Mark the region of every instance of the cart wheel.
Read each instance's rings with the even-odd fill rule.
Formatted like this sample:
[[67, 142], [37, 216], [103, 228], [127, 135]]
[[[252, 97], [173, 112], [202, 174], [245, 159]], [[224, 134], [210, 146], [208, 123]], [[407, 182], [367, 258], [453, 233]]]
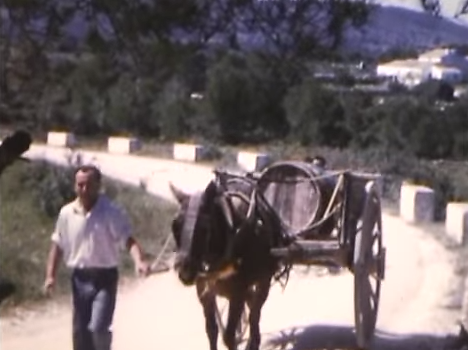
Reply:
[[354, 251], [354, 288], [355, 320], [356, 334], [358, 347], [362, 349], [368, 349], [372, 342], [376, 326], [381, 286], [381, 282], [384, 278], [385, 264], [385, 251], [382, 240], [382, 225], [381, 208], [379, 196], [375, 188], [375, 182], [370, 182], [366, 187], [367, 196], [362, 215], [362, 225], [356, 236]]
[[[225, 299], [221, 300], [221, 298], [217, 298], [216, 317], [221, 333], [224, 333], [226, 327], [227, 321], [228, 307], [228, 303]], [[247, 306], [244, 307], [236, 333], [236, 343], [240, 343], [243, 341], [247, 331], [249, 319], [248, 318]]]

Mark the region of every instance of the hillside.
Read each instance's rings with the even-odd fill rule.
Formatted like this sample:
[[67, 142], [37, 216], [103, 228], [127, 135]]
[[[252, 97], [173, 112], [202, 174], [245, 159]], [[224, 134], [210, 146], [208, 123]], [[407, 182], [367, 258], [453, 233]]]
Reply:
[[[354, 52], [365, 53], [372, 56], [377, 56], [390, 49], [425, 49], [443, 45], [468, 45], [468, 15], [461, 16], [456, 20], [453, 15], [456, 11], [449, 7], [443, 6], [441, 16], [437, 17], [422, 11], [419, 1], [411, 0], [379, 0], [377, 5], [366, 27], [357, 30], [350, 28], [346, 35], [346, 42], [343, 50]], [[444, 5], [456, 3], [456, 1], [443, 1]]]
[[[458, 16], [457, 15], [461, 8], [463, 0], [439, 0], [440, 8], [440, 16], [448, 20], [457, 18], [456, 19], [458, 22], [463, 24], [468, 25], [468, 14], [462, 14]], [[421, 0], [374, 0], [374, 2], [380, 4], [384, 6], [393, 6], [412, 10], [421, 12], [423, 9], [421, 4]]]

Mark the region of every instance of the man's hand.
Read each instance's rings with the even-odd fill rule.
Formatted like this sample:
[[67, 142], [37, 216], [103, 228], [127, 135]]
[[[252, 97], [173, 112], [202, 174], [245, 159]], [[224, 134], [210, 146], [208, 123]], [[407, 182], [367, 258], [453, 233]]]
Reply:
[[134, 261], [135, 271], [137, 275], [141, 276], [145, 276], [145, 277], [149, 275], [151, 269], [147, 262], [145, 262], [143, 257], [144, 255], [142, 250], [136, 240], [131, 236], [130, 236], [126, 242], [126, 246], [129, 251], [133, 261]]
[[55, 285], [55, 278], [53, 277], [46, 277], [42, 290], [42, 293], [43, 291], [44, 295], [49, 296], [52, 292]]
[[55, 285], [56, 280], [55, 279], [58, 264], [59, 260], [62, 256], [62, 251], [56, 243], [52, 242], [48, 256], [46, 270], [45, 275], [46, 277], [42, 288], [42, 292], [47, 296], [51, 296], [50, 295]]
[[148, 263], [142, 260], [138, 260], [135, 264], [135, 270], [137, 275], [145, 277], [149, 275], [150, 273], [150, 267]]

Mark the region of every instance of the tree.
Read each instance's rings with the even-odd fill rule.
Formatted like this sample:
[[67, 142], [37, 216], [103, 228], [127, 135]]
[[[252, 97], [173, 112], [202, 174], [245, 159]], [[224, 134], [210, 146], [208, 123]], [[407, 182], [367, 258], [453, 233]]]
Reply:
[[[254, 55], [249, 55], [246, 71], [236, 68], [230, 78], [235, 84], [246, 81], [254, 98], [238, 94], [251, 105], [239, 125], [247, 139], [267, 139], [284, 134], [287, 127], [280, 102], [288, 86], [299, 81], [305, 60], [336, 50], [348, 25], [359, 26], [366, 22], [370, 7], [367, 0], [280, 0], [270, 1], [248, 0], [160, 0], [156, 1], [134, 0], [115, 1], [111, 0], [62, 0], [5, 0], [2, 4], [2, 20], [0, 26], [0, 53], [2, 61], [0, 76], [1, 108], [11, 121], [18, 115], [25, 119], [43, 118], [36, 111], [39, 103], [46, 112], [47, 120], [54, 120], [52, 110], [64, 121], [63, 110], [74, 109], [75, 115], [93, 113], [87, 128], [125, 125], [133, 130], [147, 130], [148, 124], [143, 116], [149, 114], [156, 118], [154, 102], [150, 97], [158, 95], [163, 86], [175, 76], [187, 76], [187, 90], [204, 88], [207, 61], [214, 50], [244, 52], [254, 49]], [[93, 92], [77, 91], [71, 82], [71, 74], [57, 74], [54, 62], [57, 56], [67, 54], [71, 62], [69, 70], [80, 69], [88, 57], [107, 62], [95, 75], [96, 81], [89, 83]], [[117, 100], [108, 94], [119, 96], [121, 87], [112, 86], [121, 83], [120, 74], [129, 77], [129, 84], [137, 85], [144, 81], [144, 93], [132, 94], [117, 114], [128, 114], [129, 124], [120, 121], [102, 122], [117, 111]], [[59, 90], [61, 86], [67, 86], [69, 95], [80, 96], [77, 102], [88, 106], [56, 106], [56, 97], [47, 95]], [[230, 111], [219, 114], [219, 102], [215, 115], [227, 122]], [[232, 95], [228, 99], [234, 110], [239, 106]], [[247, 47], [243, 44], [254, 42], [260, 36], [260, 44]], [[212, 92], [210, 96], [223, 95], [225, 91]], [[138, 87], [124, 87], [128, 91], [137, 91]], [[89, 109], [86, 113], [75, 111]], [[225, 125], [224, 131], [231, 133]]]
[[190, 94], [182, 80], [177, 77], [175, 77], [167, 83], [159, 94], [152, 111], [155, 115], [159, 128], [160, 133], [167, 139], [176, 139], [188, 136], [191, 132], [189, 123], [190, 117], [193, 113], [190, 103]]
[[110, 53], [122, 64], [131, 61], [134, 69], [142, 69], [154, 59], [154, 51], [148, 56], [151, 47], [157, 47], [163, 58], [166, 50], [173, 53], [171, 59], [164, 63], [174, 62], [174, 52], [181, 50], [180, 54], [187, 54], [185, 48], [198, 52], [216, 44], [228, 48], [239, 49], [239, 41], [253, 42], [259, 34], [264, 47], [279, 54], [280, 59], [315, 56], [320, 51], [337, 49], [348, 25], [361, 26], [366, 22], [371, 8], [368, 0], [281, 0], [269, 1], [247, 0], [160, 0], [152, 2], [141, 0], [125, 0], [117, 1], [103, 0], [85, 1], [27, 0], [23, 1], [7, 0], [3, 4], [8, 31], [2, 36], [10, 38], [17, 32], [21, 42], [25, 40], [35, 45], [38, 50], [57, 49], [75, 43], [77, 48], [87, 48], [94, 52]]
[[416, 85], [413, 89], [413, 93], [418, 97], [428, 102], [432, 102], [441, 101], [449, 102], [454, 100], [454, 89], [452, 85], [442, 80], [431, 79]]
[[294, 86], [290, 88], [284, 100], [284, 105], [291, 132], [290, 137], [305, 145], [311, 144], [319, 146], [346, 147], [350, 140], [350, 134], [346, 126], [345, 115], [345, 111], [336, 95], [332, 92], [324, 89], [320, 84], [313, 80], [306, 80], [302, 84]]
[[419, 101], [411, 97], [394, 99], [382, 104], [366, 110], [372, 121], [368, 129], [370, 139], [369, 146], [379, 147], [389, 152], [397, 151], [423, 158], [439, 158], [451, 155], [453, 144], [453, 139], [450, 133], [450, 125], [444, 115], [431, 105], [423, 101]]
[[448, 135], [452, 137], [454, 145], [453, 146], [452, 157], [456, 159], [467, 159], [468, 149], [468, 95], [465, 95], [458, 101], [444, 110], [444, 116], [450, 127]]
[[373, 97], [369, 94], [358, 90], [347, 93], [339, 97], [345, 111], [346, 127], [349, 133], [350, 141], [349, 146], [359, 149], [360, 148], [366, 148], [371, 141], [373, 135], [368, 135], [373, 121], [367, 110], [373, 106]]
[[252, 0], [245, 1], [242, 7], [240, 25], [248, 32], [260, 36], [264, 46], [276, 53], [281, 60], [289, 60], [316, 57], [327, 52], [336, 50], [340, 45], [345, 31], [348, 25], [359, 27], [366, 23], [371, 9], [369, 2], [365, 0], [331, 0], [327, 1], [315, 0], [298, 0], [294, 1], [288, 0], [262, 1]]
[[233, 54], [229, 54], [224, 57], [208, 71], [207, 94], [207, 99], [210, 106], [211, 112], [219, 123], [222, 136], [227, 142], [236, 143], [243, 141], [256, 142], [264, 141], [284, 134], [285, 122], [281, 102], [283, 95], [283, 90], [281, 85], [271, 73], [267, 64], [260, 64], [259, 58], [254, 55], [247, 57]]

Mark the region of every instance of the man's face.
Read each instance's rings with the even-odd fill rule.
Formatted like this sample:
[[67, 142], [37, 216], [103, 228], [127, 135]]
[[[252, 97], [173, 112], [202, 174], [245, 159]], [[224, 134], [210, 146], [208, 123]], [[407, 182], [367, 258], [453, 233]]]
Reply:
[[95, 173], [92, 171], [77, 171], [75, 178], [75, 191], [77, 196], [85, 206], [93, 203], [98, 196], [100, 187], [100, 184]]

